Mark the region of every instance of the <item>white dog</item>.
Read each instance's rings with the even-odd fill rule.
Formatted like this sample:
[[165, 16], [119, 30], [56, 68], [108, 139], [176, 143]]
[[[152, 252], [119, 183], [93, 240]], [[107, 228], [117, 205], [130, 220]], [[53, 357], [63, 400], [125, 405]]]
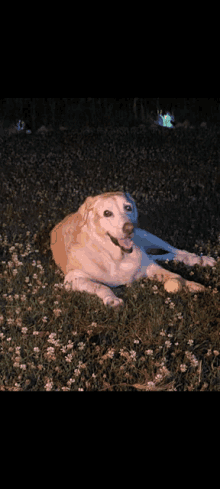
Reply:
[[[51, 248], [55, 262], [61, 268], [65, 275], [64, 285], [67, 290], [78, 290], [98, 295], [106, 305], [117, 306], [123, 303], [122, 299], [116, 297], [110, 288], [131, 283], [135, 280], [145, 277], [163, 282], [166, 290], [170, 292], [175, 292], [185, 286], [192, 292], [204, 291], [205, 287], [197, 283], [185, 280], [179, 275], [166, 270], [157, 264], [154, 260], [176, 260], [192, 266], [196, 264], [213, 266], [216, 262], [213, 258], [204, 256], [201, 258], [194, 254], [176, 249], [164, 241], [145, 231], [137, 228], [138, 212], [134, 201], [129, 193], [115, 192], [111, 192], [93, 197], [88, 197], [75, 214], [71, 214], [53, 228], [51, 234]], [[152, 248], [161, 248], [169, 254], [153, 256], [146, 254], [145, 249]]]

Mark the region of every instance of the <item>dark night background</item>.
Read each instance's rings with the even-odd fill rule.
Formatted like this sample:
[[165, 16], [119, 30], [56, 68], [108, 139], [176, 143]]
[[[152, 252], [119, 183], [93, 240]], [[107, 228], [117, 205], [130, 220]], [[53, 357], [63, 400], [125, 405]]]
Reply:
[[61, 121], [66, 123], [70, 122], [76, 127], [80, 127], [85, 124], [98, 125], [102, 123], [107, 123], [130, 126], [140, 123], [142, 116], [141, 107], [143, 107], [144, 114], [156, 114], [157, 108], [164, 112], [174, 110], [176, 120], [181, 123], [187, 118], [191, 124], [198, 124], [204, 121], [209, 121], [209, 123], [218, 125], [220, 122], [220, 111], [219, 113], [220, 102], [220, 98], [139, 98], [136, 103], [137, 107], [137, 118], [135, 121], [133, 108], [134, 98], [123, 98], [119, 99], [109, 98], [6, 98], [0, 100], [0, 116], [6, 127], [10, 123], [18, 119], [22, 119], [26, 122], [26, 126], [34, 132], [43, 124], [51, 124], [55, 127], [58, 127]]

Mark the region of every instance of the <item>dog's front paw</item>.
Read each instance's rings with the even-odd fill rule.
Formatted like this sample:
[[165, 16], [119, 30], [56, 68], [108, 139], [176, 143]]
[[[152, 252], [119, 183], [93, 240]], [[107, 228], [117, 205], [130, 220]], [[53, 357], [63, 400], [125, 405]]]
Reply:
[[124, 303], [125, 302], [121, 299], [115, 296], [114, 298], [111, 296], [109, 296], [104, 299], [103, 300], [104, 304], [109, 306], [112, 307], [122, 306]]

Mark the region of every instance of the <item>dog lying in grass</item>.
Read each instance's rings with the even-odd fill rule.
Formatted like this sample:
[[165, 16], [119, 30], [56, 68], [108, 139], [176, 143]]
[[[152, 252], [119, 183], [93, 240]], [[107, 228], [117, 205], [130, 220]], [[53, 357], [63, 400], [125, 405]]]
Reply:
[[[123, 304], [123, 300], [115, 296], [110, 287], [115, 287], [126, 284], [130, 284], [136, 280], [145, 277], [163, 282], [165, 289], [169, 292], [176, 292], [186, 287], [192, 292], [201, 292], [206, 289], [203, 285], [184, 279], [179, 275], [166, 270], [157, 264], [155, 260], [177, 260], [191, 266], [198, 264], [202, 266], [213, 266], [217, 263], [213, 258], [205, 256], [201, 257], [183, 250], [178, 250], [159, 238], [137, 227], [138, 215], [137, 208], [133, 199], [129, 193], [117, 192], [111, 192], [92, 197], [88, 197], [80, 207], [77, 212], [69, 215], [53, 228], [50, 235], [53, 257], [57, 265], [61, 268], [65, 275], [64, 285], [67, 290], [85, 291], [91, 294], [95, 294], [102, 299], [105, 305], [116, 306]], [[166, 250], [167, 254], [163, 255], [149, 256], [145, 250], [151, 247]]]

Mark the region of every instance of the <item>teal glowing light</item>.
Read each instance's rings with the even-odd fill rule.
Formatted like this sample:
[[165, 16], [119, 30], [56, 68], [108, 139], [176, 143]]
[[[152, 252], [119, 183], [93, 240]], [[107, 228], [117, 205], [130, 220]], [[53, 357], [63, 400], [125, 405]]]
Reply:
[[172, 115], [168, 112], [164, 115], [162, 115], [162, 111], [161, 111], [159, 112], [158, 113], [158, 120], [155, 122], [159, 125], [166, 127], [173, 128], [172, 122], [174, 121], [174, 116]]

